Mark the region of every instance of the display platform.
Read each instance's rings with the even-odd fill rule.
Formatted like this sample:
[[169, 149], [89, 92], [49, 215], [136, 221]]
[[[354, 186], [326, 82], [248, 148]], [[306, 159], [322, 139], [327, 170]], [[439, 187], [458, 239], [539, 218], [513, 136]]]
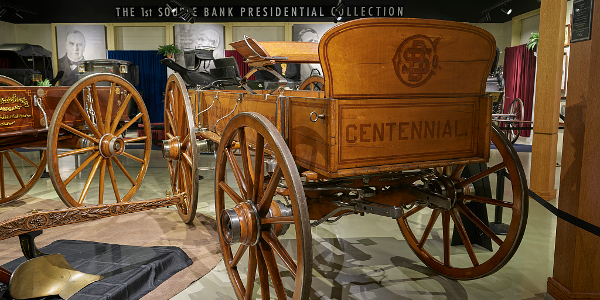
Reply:
[[[192, 260], [180, 248], [172, 246], [165, 246], [145, 247], [121, 245], [73, 240], [58, 240], [40, 249], [43, 253], [50, 254], [61, 253], [72, 267], [81, 272], [91, 274], [102, 275], [104, 279], [90, 284], [68, 299], [76, 300], [93, 299], [139, 299], [151, 291], [176, 273], [192, 264]], [[23, 257], [8, 263], [2, 266], [13, 271], [21, 264], [27, 260]], [[47, 299], [61, 299], [58, 297], [50, 297]]]

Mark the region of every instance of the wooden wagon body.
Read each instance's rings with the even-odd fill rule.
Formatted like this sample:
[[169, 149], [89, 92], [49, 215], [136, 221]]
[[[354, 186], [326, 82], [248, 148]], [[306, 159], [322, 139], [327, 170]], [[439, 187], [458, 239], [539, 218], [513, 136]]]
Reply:
[[[261, 298], [268, 298], [272, 289], [279, 298], [305, 299], [309, 296], [312, 254], [310, 227], [350, 214], [371, 213], [394, 218], [412, 250], [427, 265], [444, 276], [457, 279], [474, 279], [492, 274], [507, 263], [520, 243], [527, 219], [526, 180], [520, 161], [510, 143], [491, 122], [491, 97], [485, 94], [486, 79], [495, 56], [495, 39], [484, 30], [467, 24], [434, 20], [402, 19], [362, 19], [337, 25], [324, 34], [318, 46], [318, 58], [323, 68], [323, 91], [296, 91], [279, 89], [271, 93], [263, 91], [183, 90], [184, 84], [174, 74], [167, 83], [165, 106], [166, 135], [164, 155], [170, 162], [170, 174], [174, 189], [187, 190], [190, 196], [197, 192], [194, 180], [184, 185], [185, 178], [197, 178], [197, 147], [193, 146], [197, 138], [210, 140], [218, 144], [215, 181], [217, 219], [225, 263], [238, 298], [254, 298], [254, 280], [258, 269]], [[264, 68], [275, 63], [314, 62], [316, 45], [289, 42], [259, 42], [247, 39], [232, 44], [255, 67]], [[505, 207], [511, 220], [509, 233], [503, 239], [490, 229], [486, 220], [475, 214], [473, 204]], [[501, 170], [507, 171], [511, 179], [507, 200], [480, 194], [477, 186], [481, 180]], [[491, 241], [491, 254], [482, 254], [473, 249], [464, 222], [469, 222]], [[451, 253], [450, 241], [451, 221], [465, 248], [465, 258], [458, 258]], [[295, 239], [295, 249], [286, 249], [279, 239]], [[433, 230], [441, 230], [441, 242], [430, 237]], [[471, 164], [479, 167], [478, 171], [465, 173]], [[500, 153], [491, 157], [491, 143]], [[236, 181], [227, 178], [227, 169], [233, 172]], [[284, 228], [294, 225], [291, 238]], [[291, 282], [282, 276], [291, 273]]]

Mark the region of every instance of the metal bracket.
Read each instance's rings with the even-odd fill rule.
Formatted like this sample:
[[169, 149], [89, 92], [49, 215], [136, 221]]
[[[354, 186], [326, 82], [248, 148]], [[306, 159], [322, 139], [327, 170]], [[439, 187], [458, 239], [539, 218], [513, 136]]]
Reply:
[[320, 114], [319, 114], [315, 111], [313, 111], [311, 112], [309, 117], [311, 122], [317, 122], [318, 119], [321, 119], [323, 124], [326, 117], [325, 114], [325, 109], [322, 109], [322, 113]]
[[41, 111], [44, 117], [45, 123], [45, 128], [48, 129], [49, 129], [48, 122], [48, 118], [46, 113], [43, 107], [42, 100], [41, 102], [41, 97], [39, 97], [36, 95], [34, 95], [34, 105], [38, 107]]
[[422, 188], [417, 187], [413, 186], [408, 190], [410, 195], [418, 198], [418, 199], [434, 205], [445, 210], [449, 210], [451, 207], [451, 203], [450, 199], [441, 195]]

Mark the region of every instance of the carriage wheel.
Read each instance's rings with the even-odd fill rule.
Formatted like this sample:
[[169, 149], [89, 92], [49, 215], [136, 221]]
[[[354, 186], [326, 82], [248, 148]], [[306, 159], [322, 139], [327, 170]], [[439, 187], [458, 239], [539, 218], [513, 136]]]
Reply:
[[179, 214], [185, 223], [191, 223], [195, 217], [197, 205], [198, 181], [198, 165], [197, 141], [195, 135], [193, 116], [193, 112], [188, 94], [185, 88], [185, 84], [179, 74], [175, 73], [169, 77], [166, 87], [165, 96], [165, 136], [167, 140], [163, 140], [163, 157], [168, 160], [168, 166], [172, 190], [174, 194], [178, 194], [185, 193], [184, 202], [177, 206]]
[[[446, 182], [445, 187], [449, 194], [456, 194], [449, 209], [435, 208], [431, 206], [417, 206], [409, 210], [405, 210], [402, 217], [397, 220], [404, 237], [413, 251], [424, 263], [437, 272], [444, 276], [455, 279], [473, 279], [486, 276], [498, 270], [507, 263], [516, 251], [521, 240], [525, 229], [528, 209], [527, 185], [524, 171], [516, 152], [504, 135], [493, 125], [491, 138], [499, 152], [500, 156], [491, 158], [487, 170], [468, 178], [461, 178], [461, 173], [465, 166], [437, 168], [436, 175], [440, 180]], [[512, 199], [497, 200], [492, 198], [473, 195], [472, 183], [478, 180], [491, 175], [504, 168], [512, 179], [509, 184]], [[488, 207], [500, 206], [504, 208], [504, 217], [510, 216], [510, 227], [507, 235], [503, 238], [493, 233], [489, 226], [481, 221], [465, 204], [471, 201], [488, 204]], [[491, 238], [493, 245], [493, 252], [473, 247], [468, 237], [463, 224], [465, 220], [471, 221], [485, 234]], [[464, 246], [450, 247], [452, 222]]]
[[[46, 165], [46, 151], [36, 151], [38, 150], [25, 151], [19, 148], [0, 151], [0, 184], [0, 204], [20, 198], [32, 188], [44, 172]], [[36, 153], [31, 156], [26, 153]]]
[[[121, 77], [111, 74], [94, 74], [81, 79], [69, 88], [56, 107], [50, 124], [47, 148], [49, 152], [48, 166], [51, 180], [58, 195], [67, 206], [82, 206], [88, 204], [97, 204], [126, 202], [131, 199], [140, 186], [148, 167], [151, 147], [151, 131], [148, 113], [141, 96], [133, 86]], [[133, 138], [123, 138], [122, 134], [140, 121], [144, 126], [140, 136]], [[95, 177], [97, 177], [97, 190], [90, 194], [90, 188]], [[75, 155], [83, 154], [80, 165], [75, 165]], [[76, 143], [65, 144], [64, 138], [77, 138]], [[100, 89], [100, 85], [109, 85], [108, 90]], [[73, 180], [78, 177], [85, 177], [85, 183], [81, 180]], [[114, 191], [105, 193], [105, 186]], [[135, 149], [134, 143], [138, 143], [140, 149]], [[105, 182], [105, 177], [110, 177], [109, 183]], [[118, 129], [119, 122], [125, 123]], [[73, 119], [82, 121], [73, 123]]]
[[[270, 299], [270, 294], [274, 291], [277, 299], [307, 299], [310, 291], [312, 259], [311, 236], [307, 205], [299, 174], [294, 161], [285, 142], [275, 127], [264, 117], [255, 113], [242, 113], [235, 116], [229, 123], [222, 136], [217, 158], [215, 184], [217, 223], [225, 264], [238, 299], [250, 299], [258, 296], [254, 289], [257, 272], [261, 299]], [[233, 152], [238, 145], [241, 153], [241, 165]], [[235, 179], [228, 177], [228, 169], [232, 171]], [[254, 149], [254, 156], [250, 154], [250, 149]], [[269, 167], [265, 170], [265, 158]], [[272, 283], [270, 288], [269, 277]]]
[[310, 76], [304, 81], [303, 82], [298, 90], [322, 91], [324, 90], [324, 78], [320, 76]]
[[[510, 103], [508, 114], [512, 115], [511, 116], [511, 121], [523, 121], [523, 104], [522, 99], [516, 98]], [[521, 130], [511, 128], [516, 127], [520, 127], [522, 123], [518, 122], [512, 122], [508, 121], [510, 122], [505, 122], [504, 126], [508, 127], [508, 129], [504, 129], [502, 130], [512, 144], [514, 144], [520, 136]]]
[[23, 86], [21, 83], [11, 78], [1, 75], [0, 76], [0, 86]]

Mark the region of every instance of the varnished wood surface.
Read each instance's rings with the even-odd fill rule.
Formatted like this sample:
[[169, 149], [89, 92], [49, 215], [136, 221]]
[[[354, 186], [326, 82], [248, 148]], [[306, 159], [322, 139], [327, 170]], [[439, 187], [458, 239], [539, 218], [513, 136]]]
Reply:
[[495, 41], [491, 34], [482, 29], [468, 24], [435, 20], [425, 20], [401, 18], [380, 19], [371, 18], [342, 23], [326, 32], [320, 40], [319, 55], [324, 74], [326, 90], [326, 98], [347, 98], [357, 99], [391, 97], [458, 97], [462, 95], [482, 95], [485, 91], [486, 79], [495, 55]]
[[279, 63], [319, 63], [318, 48], [318, 44], [309, 42], [274, 41], [272, 42], [258, 42], [252, 38], [247, 38], [246, 40], [242, 40], [231, 43], [231, 46], [246, 58], [246, 62], [252, 65], [252, 64], [260, 62], [268, 62], [268, 64]]

